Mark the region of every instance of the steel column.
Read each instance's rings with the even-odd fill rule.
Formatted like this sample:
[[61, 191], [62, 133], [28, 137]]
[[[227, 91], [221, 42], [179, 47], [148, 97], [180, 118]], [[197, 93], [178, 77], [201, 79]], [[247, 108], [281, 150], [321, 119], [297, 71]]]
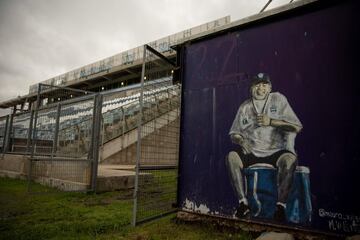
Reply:
[[31, 187], [32, 171], [32, 167], [33, 159], [35, 151], [37, 134], [37, 124], [38, 112], [40, 104], [41, 85], [42, 84], [38, 84], [38, 88], [37, 99], [34, 108], [35, 108], [34, 113], [34, 123], [32, 131], [33, 137], [31, 147], [32, 145], [31, 154], [29, 159], [28, 176], [28, 186], [27, 188], [28, 192], [31, 192]]
[[[38, 112], [40, 105], [41, 86], [41, 84], [40, 83], [38, 86], [38, 90], [37, 99], [35, 105], [34, 121], [33, 134], [32, 145], [31, 158], [33, 158], [35, 151], [36, 146], [37, 130], [37, 124]], [[30, 166], [29, 170], [31, 168]]]
[[144, 45], [143, 50], [143, 61], [142, 65], [141, 82], [141, 88], [139, 101], [140, 105], [140, 109], [138, 119], [138, 124], [137, 145], [136, 163], [135, 172], [136, 170], [135, 179], [134, 200], [133, 213], [132, 226], [136, 226], [137, 205], [137, 200], [139, 180], [139, 170], [141, 158], [141, 133], [142, 117], [143, 101], [144, 83], [145, 71], [146, 55], [147, 47], [148, 46]]
[[93, 191], [96, 191], [96, 185], [98, 168], [99, 148], [100, 141], [99, 138], [100, 138], [101, 124], [102, 108], [103, 96], [99, 94], [98, 93], [95, 97], [94, 107], [93, 118], [93, 124], [92, 139], [91, 150], [90, 148], [91, 156], [92, 169], [91, 180], [91, 187]]
[[10, 118], [8, 126], [8, 130], [6, 131], [7, 133], [5, 139], [4, 153], [6, 153], [7, 152], [9, 147], [11, 134], [12, 134], [13, 120], [15, 116], [16, 112], [16, 106], [13, 107], [13, 112], [10, 116]]
[[2, 154], [4, 155], [6, 152], [6, 147], [5, 149], [6, 143], [6, 141], [7, 135], [9, 131], [9, 115], [7, 115], [6, 118], [5, 128], [4, 132], [2, 148]]
[[33, 126], [34, 114], [34, 110], [31, 110], [30, 116], [30, 120], [28, 133], [27, 142], [26, 153], [29, 153], [30, 151], [30, 146], [32, 142], [32, 136]]
[[55, 152], [56, 154], [58, 141], [59, 127], [61, 111], [61, 105], [62, 104], [58, 103], [57, 110], [55, 126], [55, 132], [54, 137], [52, 150], [51, 157], [52, 159], [54, 155]]

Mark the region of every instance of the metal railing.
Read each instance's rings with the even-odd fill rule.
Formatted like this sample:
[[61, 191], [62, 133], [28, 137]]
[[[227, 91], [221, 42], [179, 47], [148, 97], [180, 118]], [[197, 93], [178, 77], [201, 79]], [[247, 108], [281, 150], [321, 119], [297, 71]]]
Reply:
[[101, 104], [102, 99], [99, 94], [86, 92], [81, 90], [57, 87], [40, 84], [36, 104], [31, 116], [29, 128], [30, 136], [30, 164], [28, 176], [29, 180], [29, 191], [33, 192], [32, 183], [37, 182], [67, 191], [94, 191], [96, 188], [96, 183], [100, 126]]
[[[155, 218], [176, 210], [178, 166], [178, 162], [180, 119], [180, 106], [181, 102], [180, 87], [182, 86], [176, 84], [171, 88], [162, 93], [157, 90], [166, 88], [161, 81], [151, 85], [150, 82], [163, 77], [170, 77], [174, 83], [173, 76], [175, 65], [155, 50], [148, 46], [144, 46], [144, 60], [142, 72], [142, 84], [139, 101], [140, 107], [138, 117], [138, 135], [136, 159], [136, 172], [134, 198], [133, 225]], [[149, 103], [157, 103], [150, 107]], [[146, 94], [150, 92], [154, 92], [154, 94]], [[151, 118], [153, 121], [146, 121]]]

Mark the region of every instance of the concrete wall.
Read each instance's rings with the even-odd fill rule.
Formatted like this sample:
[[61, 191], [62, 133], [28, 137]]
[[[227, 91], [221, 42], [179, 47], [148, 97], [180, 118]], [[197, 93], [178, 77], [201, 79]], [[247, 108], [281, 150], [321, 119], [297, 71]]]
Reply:
[[[90, 184], [91, 164], [86, 161], [53, 161], [49, 160], [43, 160], [39, 161], [35, 160], [32, 161], [31, 175], [31, 179], [44, 185], [59, 188], [59, 189], [68, 191], [73, 190], [87, 190]], [[24, 179], [28, 179], [30, 160], [28, 156], [22, 155], [5, 154], [0, 160], [0, 177], [6, 177]]]
[[4, 156], [0, 158], [0, 176], [3, 177], [26, 179], [27, 177], [29, 166], [29, 161], [28, 157], [23, 155], [19, 155], [5, 154]]

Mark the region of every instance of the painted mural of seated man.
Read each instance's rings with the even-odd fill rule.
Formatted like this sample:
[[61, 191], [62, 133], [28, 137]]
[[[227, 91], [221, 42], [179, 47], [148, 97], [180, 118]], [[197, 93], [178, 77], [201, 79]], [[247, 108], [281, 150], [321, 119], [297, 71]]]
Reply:
[[277, 180], [278, 198], [274, 218], [279, 221], [283, 221], [286, 219], [285, 215], [286, 203], [291, 187], [293, 181], [293, 177], [297, 162], [297, 157], [294, 148], [296, 134], [302, 129], [302, 125], [289, 104], [285, 96], [277, 92], [271, 92], [272, 87], [269, 75], [260, 73], [253, 77], [250, 90], [252, 97], [241, 104], [231, 127], [229, 134], [233, 143], [237, 144], [239, 148], [229, 153], [227, 159], [227, 164], [231, 179], [239, 201], [239, 205], [235, 214], [236, 217], [247, 217], [250, 213], [248, 202], [244, 193], [244, 188], [243, 169], [251, 165], [258, 163], [265, 163], [270, 164], [277, 169]]

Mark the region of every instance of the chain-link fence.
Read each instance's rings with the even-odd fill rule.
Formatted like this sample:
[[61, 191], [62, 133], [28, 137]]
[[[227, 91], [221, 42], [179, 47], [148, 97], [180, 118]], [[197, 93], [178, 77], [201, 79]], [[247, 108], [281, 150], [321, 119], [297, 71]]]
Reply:
[[[139, 108], [137, 109], [138, 129], [137, 153], [134, 210], [133, 225], [148, 220], [176, 210], [178, 161], [180, 122], [180, 103], [181, 99], [180, 90], [180, 85], [174, 83], [175, 79], [173, 77], [175, 65], [149, 46], [144, 46], [144, 61], [142, 73], [142, 84], [139, 102]], [[162, 81], [162, 79], [168, 79], [168, 81]]]
[[75, 89], [64, 88], [40, 84], [39, 88], [36, 105], [30, 126], [32, 126], [31, 149], [31, 162], [29, 170], [29, 191], [33, 191], [31, 183], [35, 181], [63, 190], [70, 191], [86, 191], [95, 189], [97, 169], [98, 151], [98, 142], [100, 130], [101, 95]]
[[29, 133], [31, 114], [28, 110], [27, 112], [22, 112], [16, 113], [8, 117], [7, 123], [4, 122], [0, 128], [2, 129], [2, 133], [0, 133], [3, 137], [3, 147], [7, 149], [4, 150], [8, 153], [12, 153], [27, 154], [29, 149], [29, 144], [28, 140], [30, 132]]
[[[102, 140], [101, 161], [106, 164], [129, 165], [134, 165], [136, 162], [136, 151], [137, 135], [138, 119], [140, 115], [140, 103], [139, 101], [141, 88], [137, 85], [127, 89], [119, 89], [103, 94], [104, 98], [102, 112], [102, 117], [103, 121], [102, 128]], [[156, 121], [157, 115], [155, 114], [151, 114], [152, 111], [157, 111], [156, 94], [166, 91], [170, 91], [173, 87], [171, 77], [164, 77], [148, 82], [151, 84], [158, 85], [160, 84], [167, 89], [157, 89], [150, 91], [145, 91], [143, 95], [148, 96], [152, 95], [152, 99], [145, 104], [146, 112], [143, 116], [143, 121], [148, 123]]]
[[[107, 163], [121, 165], [127, 164], [134, 165], [135, 163], [135, 155], [129, 152], [133, 152], [133, 146], [137, 140], [135, 132], [137, 127], [137, 113], [139, 106], [139, 89], [134, 88], [130, 91], [119, 89], [109, 93], [104, 93], [104, 98], [102, 112], [103, 125], [102, 126], [102, 144], [101, 159]], [[133, 94], [128, 95], [129, 91]]]
[[[8, 135], [8, 152], [28, 154], [30, 158], [30, 165], [28, 171], [30, 192], [36, 192], [33, 182], [39, 182], [46, 185], [68, 191], [95, 190], [96, 185], [98, 157], [106, 163], [115, 163], [110, 159], [115, 156], [116, 160], [115, 164], [136, 166], [135, 177], [134, 206], [134, 214], [133, 223], [135, 224], [176, 210], [180, 121], [181, 86], [174, 77], [175, 64], [170, 61], [149, 46], [145, 46], [145, 54], [141, 77], [142, 82], [136, 86], [122, 88], [100, 93], [94, 93], [75, 89], [39, 84], [37, 100], [31, 104], [31, 110], [14, 114], [10, 117], [0, 119], [0, 139], [3, 139], [0, 145], [4, 149]], [[11, 126], [8, 134], [6, 134], [7, 125]]]

